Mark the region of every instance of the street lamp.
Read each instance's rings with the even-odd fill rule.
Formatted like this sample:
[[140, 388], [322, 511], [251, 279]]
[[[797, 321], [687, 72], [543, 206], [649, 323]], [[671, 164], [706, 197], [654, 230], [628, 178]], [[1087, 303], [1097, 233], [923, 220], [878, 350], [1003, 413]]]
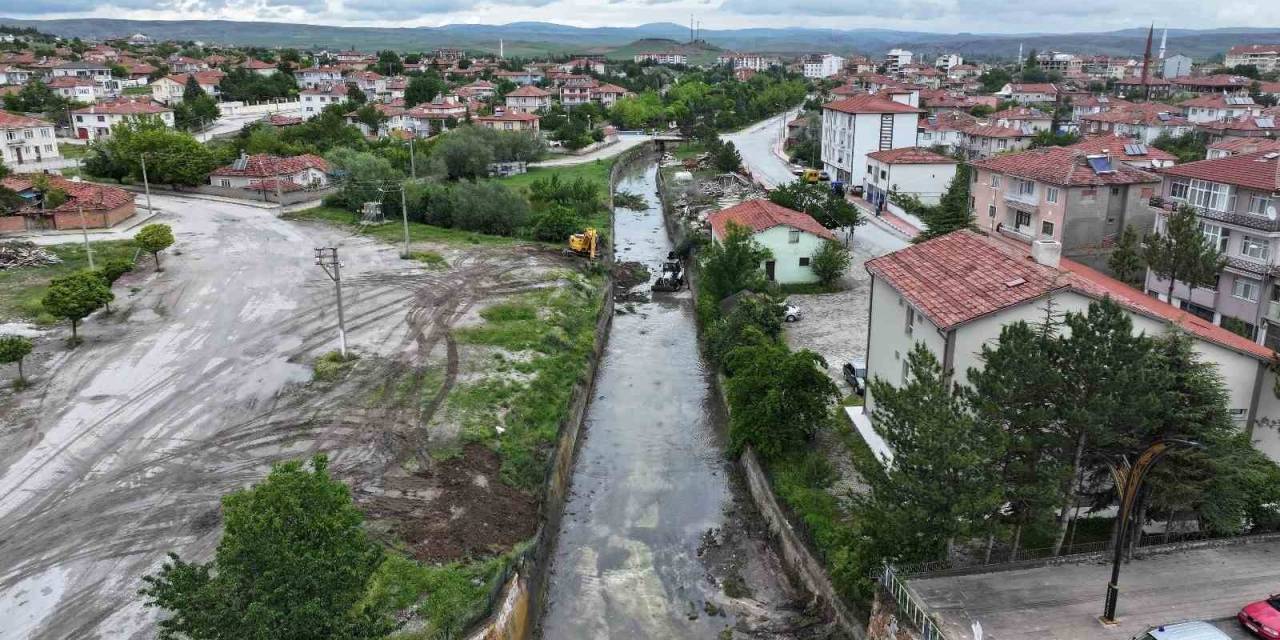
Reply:
[[1129, 522], [1139, 492], [1149, 470], [1175, 446], [1182, 446], [1194, 448], [1204, 448], [1201, 444], [1189, 441], [1176, 439], [1163, 439], [1153, 443], [1138, 455], [1136, 462], [1130, 465], [1126, 457], [1121, 457], [1119, 463], [1106, 462], [1121, 500], [1118, 515], [1118, 530], [1114, 543], [1113, 564], [1111, 578], [1108, 584], [1103, 614], [1100, 619], [1105, 624], [1114, 624], [1118, 597], [1118, 580]]

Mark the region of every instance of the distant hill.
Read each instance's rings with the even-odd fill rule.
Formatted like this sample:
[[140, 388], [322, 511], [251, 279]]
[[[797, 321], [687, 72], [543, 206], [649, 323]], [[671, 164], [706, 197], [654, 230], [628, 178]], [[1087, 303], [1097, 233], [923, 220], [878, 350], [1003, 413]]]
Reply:
[[[500, 38], [511, 55], [586, 52], [625, 52], [642, 41], [688, 43], [688, 28], [674, 23], [654, 23], [631, 27], [582, 28], [543, 22], [523, 22], [500, 25], [457, 24], [438, 27], [384, 28], [231, 21], [148, 21], [103, 19], [21, 20], [0, 17], [0, 24], [31, 27], [61, 36], [102, 39], [141, 32], [156, 38], [240, 45], [374, 49], [425, 50], [443, 46], [496, 52]], [[860, 53], [876, 56], [897, 45], [927, 56], [947, 50], [974, 58], [1015, 56], [1020, 43], [1025, 49], [1049, 49], [1111, 55], [1142, 55], [1147, 30], [1139, 28], [1097, 33], [950, 34], [872, 29], [751, 28], [726, 30], [702, 30], [702, 37], [714, 46], [728, 49], [788, 54], [815, 52]], [[1201, 59], [1217, 55], [1236, 44], [1280, 42], [1280, 28], [1229, 28], [1209, 30], [1170, 29], [1168, 50]]]
[[713, 64], [719, 53], [724, 50], [701, 40], [695, 43], [683, 42], [665, 38], [644, 38], [616, 48], [602, 50], [610, 60], [632, 60], [637, 53], [652, 52], [662, 52], [683, 53], [689, 57], [690, 65]]

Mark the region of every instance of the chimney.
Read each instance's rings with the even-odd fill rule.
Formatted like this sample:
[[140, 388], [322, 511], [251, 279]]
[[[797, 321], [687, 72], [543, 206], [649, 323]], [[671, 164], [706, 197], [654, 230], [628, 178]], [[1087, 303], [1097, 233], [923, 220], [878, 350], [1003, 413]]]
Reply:
[[1031, 256], [1034, 261], [1041, 265], [1056, 269], [1059, 267], [1061, 255], [1062, 245], [1058, 241], [1042, 240], [1034, 240], [1032, 243]]

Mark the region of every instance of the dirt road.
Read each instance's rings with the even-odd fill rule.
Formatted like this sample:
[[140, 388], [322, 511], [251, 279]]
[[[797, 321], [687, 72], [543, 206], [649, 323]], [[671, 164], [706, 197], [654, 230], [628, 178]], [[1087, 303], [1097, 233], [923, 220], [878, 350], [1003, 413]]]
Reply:
[[426, 425], [439, 402], [384, 404], [368, 401], [372, 391], [349, 381], [331, 389], [310, 384], [312, 359], [337, 347], [332, 284], [313, 262], [312, 247], [336, 245], [341, 251], [349, 341], [361, 358], [356, 367], [379, 367], [372, 379], [431, 365], [445, 372], [438, 397], [445, 396], [458, 357], [447, 330], [487, 297], [505, 295], [531, 285], [530, 268], [556, 260], [502, 246], [503, 257], [482, 246], [449, 252], [450, 269], [431, 271], [399, 258], [395, 248], [335, 227], [278, 220], [267, 209], [158, 195], [152, 197], [177, 236], [174, 254], [164, 257], [166, 271], [117, 283], [114, 315], [92, 317], [80, 330], [86, 344], [69, 353], [56, 339], [44, 340], [29, 362], [34, 387], [16, 396], [0, 394], [0, 634], [0, 639], [153, 638], [155, 611], [145, 610], [135, 595], [141, 576], [155, 569], [170, 549], [189, 559], [207, 559], [220, 534], [219, 498], [263, 477], [272, 462], [329, 450], [336, 474], [352, 482], [357, 500], [381, 517], [407, 513], [444, 494], [426, 461]]

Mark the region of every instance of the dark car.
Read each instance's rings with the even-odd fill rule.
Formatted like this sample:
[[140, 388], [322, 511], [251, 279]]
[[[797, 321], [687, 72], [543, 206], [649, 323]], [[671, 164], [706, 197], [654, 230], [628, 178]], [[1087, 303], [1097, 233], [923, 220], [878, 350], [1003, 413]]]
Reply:
[[865, 363], [861, 359], [857, 359], [845, 363], [842, 368], [843, 377], [856, 394], [861, 396], [865, 394], [866, 386], [866, 378], [867, 372]]

